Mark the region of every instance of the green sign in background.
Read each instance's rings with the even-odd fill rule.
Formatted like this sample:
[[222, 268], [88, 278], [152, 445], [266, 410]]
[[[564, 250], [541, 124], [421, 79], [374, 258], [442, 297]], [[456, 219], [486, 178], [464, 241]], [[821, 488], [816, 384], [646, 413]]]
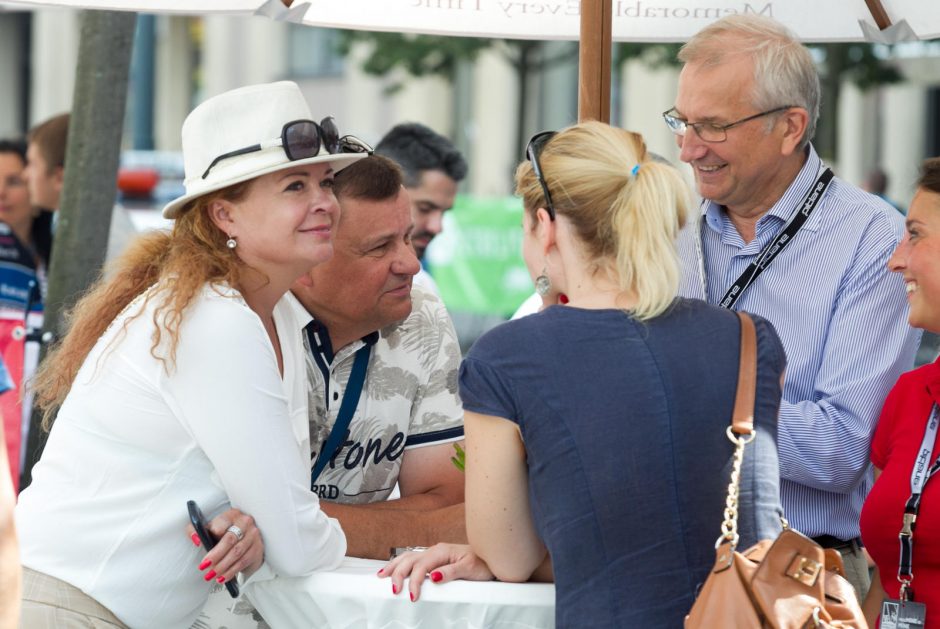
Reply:
[[533, 293], [533, 285], [522, 258], [522, 204], [519, 198], [474, 198], [461, 196], [457, 199], [454, 209], [446, 213], [442, 233], [435, 238], [426, 253], [426, 261], [430, 271], [438, 285], [444, 301], [449, 310], [509, 317], [524, 300]]

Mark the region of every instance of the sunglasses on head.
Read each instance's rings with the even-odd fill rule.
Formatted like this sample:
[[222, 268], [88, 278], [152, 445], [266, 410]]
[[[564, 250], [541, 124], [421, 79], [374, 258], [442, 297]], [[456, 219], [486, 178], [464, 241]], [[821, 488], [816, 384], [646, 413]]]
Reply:
[[219, 155], [210, 164], [201, 178], [206, 179], [213, 167], [223, 160], [277, 146], [281, 146], [290, 162], [318, 156], [321, 146], [330, 154], [353, 153], [373, 153], [372, 147], [355, 136], [349, 135], [340, 137], [339, 132], [332, 117], [326, 117], [319, 124], [310, 120], [295, 120], [284, 125], [280, 137], [275, 139]]
[[555, 220], [556, 214], [551, 195], [539, 162], [539, 157], [544, 147], [557, 133], [556, 131], [543, 131], [532, 136], [527, 145], [526, 150], [526, 158], [532, 164], [533, 170], [542, 189], [545, 199], [547, 211], [551, 220]]

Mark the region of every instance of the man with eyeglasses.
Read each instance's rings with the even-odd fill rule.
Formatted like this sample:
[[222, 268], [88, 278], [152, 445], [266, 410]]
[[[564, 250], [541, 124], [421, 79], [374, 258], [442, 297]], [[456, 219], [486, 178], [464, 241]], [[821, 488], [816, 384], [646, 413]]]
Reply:
[[763, 316], [774, 324], [784, 345], [788, 363], [778, 427], [781, 497], [785, 514], [793, 528], [842, 553], [849, 578], [863, 599], [869, 584], [867, 566], [859, 545], [859, 515], [871, 482], [868, 448], [885, 396], [897, 377], [912, 366], [919, 335], [907, 325], [904, 282], [887, 271], [886, 262], [903, 234], [903, 219], [890, 205], [833, 176], [811, 145], [819, 109], [819, 78], [809, 52], [788, 30], [769, 18], [745, 14], [721, 19], [694, 36], [679, 52], [682, 68], [674, 107], [664, 113], [665, 122], [676, 135], [682, 161], [692, 166], [698, 192], [703, 197], [700, 222], [692, 222], [679, 241], [684, 270], [680, 294]]

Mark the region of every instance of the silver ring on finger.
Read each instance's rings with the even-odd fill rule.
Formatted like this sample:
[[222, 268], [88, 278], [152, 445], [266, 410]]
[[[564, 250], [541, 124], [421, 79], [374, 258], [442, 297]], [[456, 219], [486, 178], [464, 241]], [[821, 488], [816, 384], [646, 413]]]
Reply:
[[244, 538], [244, 534], [241, 528], [233, 524], [229, 528], [228, 526], [227, 532], [233, 534], [238, 542], [239, 542]]

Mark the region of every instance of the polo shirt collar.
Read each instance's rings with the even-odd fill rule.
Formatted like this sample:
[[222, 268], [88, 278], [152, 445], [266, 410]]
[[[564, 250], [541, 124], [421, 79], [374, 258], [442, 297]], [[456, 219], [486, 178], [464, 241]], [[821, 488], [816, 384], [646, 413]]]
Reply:
[[304, 327], [310, 346], [311, 352], [320, 356], [325, 364], [332, 364], [338, 353], [343, 356], [353, 353], [364, 345], [373, 345], [379, 340], [379, 331], [374, 331], [347, 346], [337, 350], [333, 347], [328, 328], [323, 322], [314, 318]]

